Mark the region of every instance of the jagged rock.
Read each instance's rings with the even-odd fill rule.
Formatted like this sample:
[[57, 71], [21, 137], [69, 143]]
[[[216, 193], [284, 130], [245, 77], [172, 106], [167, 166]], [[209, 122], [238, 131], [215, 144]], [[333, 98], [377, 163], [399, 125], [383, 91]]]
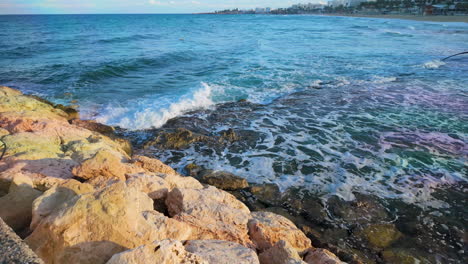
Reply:
[[70, 206], [69, 201], [74, 202], [73, 198], [74, 198], [81, 194], [89, 193], [94, 191], [92, 185], [85, 183], [81, 183], [75, 180], [68, 180], [56, 186], [49, 189], [36, 199], [34, 201], [32, 207], [32, 220], [30, 225], [30, 229], [34, 230], [41, 220], [51, 214], [55, 210], [65, 207]]
[[174, 169], [167, 165], [156, 159], [150, 158], [143, 156], [139, 156], [137, 155], [133, 157], [132, 162], [142, 168], [149, 172], [155, 173], [170, 174], [176, 174], [175, 170]]
[[0, 198], [0, 216], [13, 230], [18, 231], [28, 227], [31, 221], [32, 216], [31, 213], [33, 201], [43, 193], [34, 189], [32, 181], [27, 177], [18, 174], [13, 180], [10, 186], [8, 194]]
[[250, 237], [260, 251], [266, 250], [274, 246], [279, 240], [284, 240], [291, 244], [297, 251], [302, 251], [311, 247], [311, 243], [310, 239], [306, 237], [304, 233], [295, 226], [291, 221], [284, 217], [270, 212], [252, 212], [252, 219], [249, 220], [248, 227]]
[[231, 173], [221, 171], [205, 170], [198, 173], [198, 179], [202, 182], [216, 187], [225, 190], [234, 190], [241, 189], [245, 188], [249, 186], [247, 182], [244, 178], [237, 176]]
[[392, 224], [373, 224], [375, 225], [370, 225], [356, 232], [356, 236], [368, 242], [371, 247], [380, 249], [385, 248], [389, 246], [401, 237], [402, 237], [402, 233]]
[[261, 264], [306, 264], [302, 260], [298, 253], [288, 242], [283, 240], [279, 240], [274, 246], [265, 251], [259, 255], [259, 259]]
[[137, 174], [133, 174], [127, 175], [128, 178], [126, 182], [128, 187], [134, 187], [138, 190], [147, 194], [152, 200], [161, 199], [167, 197], [167, 194], [171, 186], [163, 179], [155, 175], [156, 174], [151, 175], [143, 173], [139, 173]]
[[195, 177], [199, 174], [198, 173], [202, 171], [203, 169], [204, 168], [193, 163], [190, 163], [184, 167], [184, 169], [188, 174], [188, 176]]
[[91, 120], [87, 120], [73, 119], [71, 122], [71, 124], [93, 131], [109, 136], [109, 135], [113, 135], [115, 130], [112, 126], [108, 126], [103, 124], [98, 123], [95, 121]]
[[194, 133], [191, 131], [183, 128], [179, 128], [172, 132], [163, 132], [158, 135], [155, 139], [150, 141], [145, 144], [145, 148], [152, 146], [157, 147], [161, 149], [182, 149], [186, 148], [191, 144], [197, 142], [205, 142], [210, 140], [208, 137], [200, 134]]
[[263, 185], [250, 186], [250, 191], [257, 199], [266, 204], [274, 206], [279, 204], [280, 202], [281, 196], [282, 196], [278, 186], [275, 184], [261, 184]]
[[204, 188], [202, 184], [194, 178], [192, 177], [187, 177], [181, 176], [177, 174], [158, 174], [158, 176], [164, 179], [169, 185], [171, 189], [175, 188], [194, 189], [202, 189]]
[[313, 248], [309, 249], [304, 253], [305, 257], [304, 256], [304, 261], [309, 264], [345, 264], [338, 257], [331, 252], [325, 249], [316, 248]]
[[201, 257], [186, 251], [180, 241], [168, 239], [160, 241], [156, 241], [150, 244], [144, 245], [134, 249], [122, 252], [123, 253], [115, 254], [106, 264], [178, 264], [184, 263], [189, 264], [208, 264], [208, 262], [201, 258]]
[[159, 212], [155, 211], [148, 211], [143, 213], [143, 215], [153, 226], [157, 231], [156, 235], [153, 237], [157, 240], [162, 240], [167, 238], [179, 240], [185, 240], [189, 238], [192, 232], [192, 228], [187, 224], [183, 222], [168, 217]]
[[106, 150], [100, 150], [91, 158], [85, 161], [81, 164], [73, 169], [72, 173], [77, 177], [86, 180], [93, 178], [93, 177], [102, 176], [110, 178], [116, 178], [120, 180], [126, 180], [125, 175], [129, 169], [122, 163], [122, 157], [117, 153]]
[[31, 235], [26, 238], [27, 244], [47, 263], [90, 263], [94, 264], [105, 263], [113, 254], [154, 241], [157, 236], [157, 229], [143, 217], [142, 212], [152, 210], [153, 202], [147, 195], [127, 186], [122, 182], [118, 182], [102, 190], [77, 196], [68, 201], [68, 205], [52, 212], [39, 223]]
[[79, 117], [79, 112], [74, 108], [70, 106], [65, 106], [61, 104], [58, 104], [54, 106], [54, 108], [59, 109], [63, 111], [68, 115], [67, 118], [69, 120], [78, 119]]
[[226, 263], [247, 264], [258, 264], [259, 262], [258, 257], [255, 251], [233, 242], [218, 240], [190, 240], [185, 243], [185, 249], [189, 252], [193, 253], [201, 257], [206, 260], [211, 264], [222, 264]]
[[235, 131], [231, 128], [229, 128], [229, 129], [221, 131], [220, 134], [220, 141], [224, 141], [233, 142], [239, 140], [240, 138]]
[[175, 188], [169, 194], [166, 203], [170, 215], [176, 219], [191, 225], [193, 229], [193, 233], [190, 239], [215, 239], [231, 241], [250, 247], [253, 246], [247, 234], [247, 222], [250, 216], [250, 212], [248, 208], [229, 193], [211, 186], [203, 189], [187, 189]]

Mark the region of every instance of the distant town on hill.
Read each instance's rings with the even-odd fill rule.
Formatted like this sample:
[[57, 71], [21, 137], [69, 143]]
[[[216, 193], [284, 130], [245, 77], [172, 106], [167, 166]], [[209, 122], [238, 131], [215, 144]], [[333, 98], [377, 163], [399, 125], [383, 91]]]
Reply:
[[393, 14], [420, 15], [468, 15], [468, 0], [461, 1], [453, 0], [400, 0], [334, 0], [324, 4], [309, 3], [303, 4], [296, 4], [286, 8], [272, 9], [268, 7], [258, 7], [254, 9], [245, 10], [237, 9], [230, 9], [212, 12], [215, 14], [341, 14], [363, 14], [370, 15]]

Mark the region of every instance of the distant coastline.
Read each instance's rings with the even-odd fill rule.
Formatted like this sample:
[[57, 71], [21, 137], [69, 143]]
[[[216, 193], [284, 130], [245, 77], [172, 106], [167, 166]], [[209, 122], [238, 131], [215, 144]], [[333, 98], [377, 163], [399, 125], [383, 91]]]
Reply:
[[[400, 15], [396, 14], [384, 15], [386, 14], [376, 15], [356, 14], [334, 13], [330, 13], [326, 14], [286, 14], [289, 15], [301, 15], [324, 16], [330, 16], [353, 17], [360, 17], [373, 18], [396, 19], [411, 20], [415, 21], [450, 22], [461, 22], [468, 23], [468, 15], [458, 15], [454, 16], [440, 15], [408, 15], [402, 14]], [[213, 13], [195, 13], [193, 14], [216, 15], [247, 15], [245, 14], [235, 14]], [[263, 14], [266, 15], [286, 15], [284, 14]]]
[[432, 16], [414, 15], [376, 15], [354, 14], [322, 14], [325, 16], [335, 16], [358, 17], [376, 18], [395, 19], [399, 19], [419, 21], [445, 22], [461, 22], [468, 23], [468, 15], [458, 16], [433, 15]]

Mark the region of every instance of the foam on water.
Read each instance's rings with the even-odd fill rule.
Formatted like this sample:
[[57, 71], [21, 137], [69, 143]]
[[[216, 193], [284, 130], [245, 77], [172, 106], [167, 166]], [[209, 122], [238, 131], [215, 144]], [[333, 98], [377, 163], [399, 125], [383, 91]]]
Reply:
[[152, 98], [136, 102], [133, 107], [109, 106], [104, 109], [101, 114], [96, 117], [96, 121], [133, 130], [140, 129], [157, 128], [162, 126], [170, 119], [178, 116], [190, 111], [211, 106], [213, 102], [210, 97], [212, 90], [208, 84], [201, 82], [202, 88], [198, 89], [192, 94], [181, 97], [178, 101], [170, 103], [167, 107], [161, 107], [160, 102], [161, 104], [160, 98]]
[[430, 61], [423, 64], [422, 66], [427, 69], [437, 69], [442, 66], [445, 65], [446, 65], [446, 63], [442, 61], [438, 60], [432, 60], [434, 61]]

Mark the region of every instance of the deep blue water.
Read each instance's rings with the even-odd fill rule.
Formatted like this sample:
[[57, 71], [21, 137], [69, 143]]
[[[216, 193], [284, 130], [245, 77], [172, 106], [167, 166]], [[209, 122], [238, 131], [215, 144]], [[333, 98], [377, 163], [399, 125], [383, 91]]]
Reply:
[[[189, 114], [201, 119], [218, 112], [227, 116], [221, 120], [209, 120], [206, 130], [214, 134], [226, 128], [254, 131], [258, 136], [256, 143], [241, 147], [226, 148], [223, 152], [193, 148], [175, 153], [171, 151], [155, 151], [157, 156], [179, 169], [192, 161], [214, 169], [227, 170], [247, 178], [252, 182], [275, 182], [283, 189], [292, 186], [300, 186], [324, 196], [336, 194], [346, 199], [353, 199], [355, 191], [375, 194], [382, 198], [395, 199], [430, 210], [451, 214], [449, 208], [461, 202], [432, 195], [439, 189], [466, 183], [468, 124], [468, 56], [460, 56], [441, 63], [442, 58], [468, 49], [468, 24], [324, 16], [192, 15], [55, 15], [51, 16], [0, 16], [0, 84], [44, 96], [57, 103], [77, 104], [84, 117], [133, 130], [161, 127], [169, 119], [193, 110], [200, 110]], [[261, 104], [253, 108], [219, 109], [216, 104], [240, 100]]]

